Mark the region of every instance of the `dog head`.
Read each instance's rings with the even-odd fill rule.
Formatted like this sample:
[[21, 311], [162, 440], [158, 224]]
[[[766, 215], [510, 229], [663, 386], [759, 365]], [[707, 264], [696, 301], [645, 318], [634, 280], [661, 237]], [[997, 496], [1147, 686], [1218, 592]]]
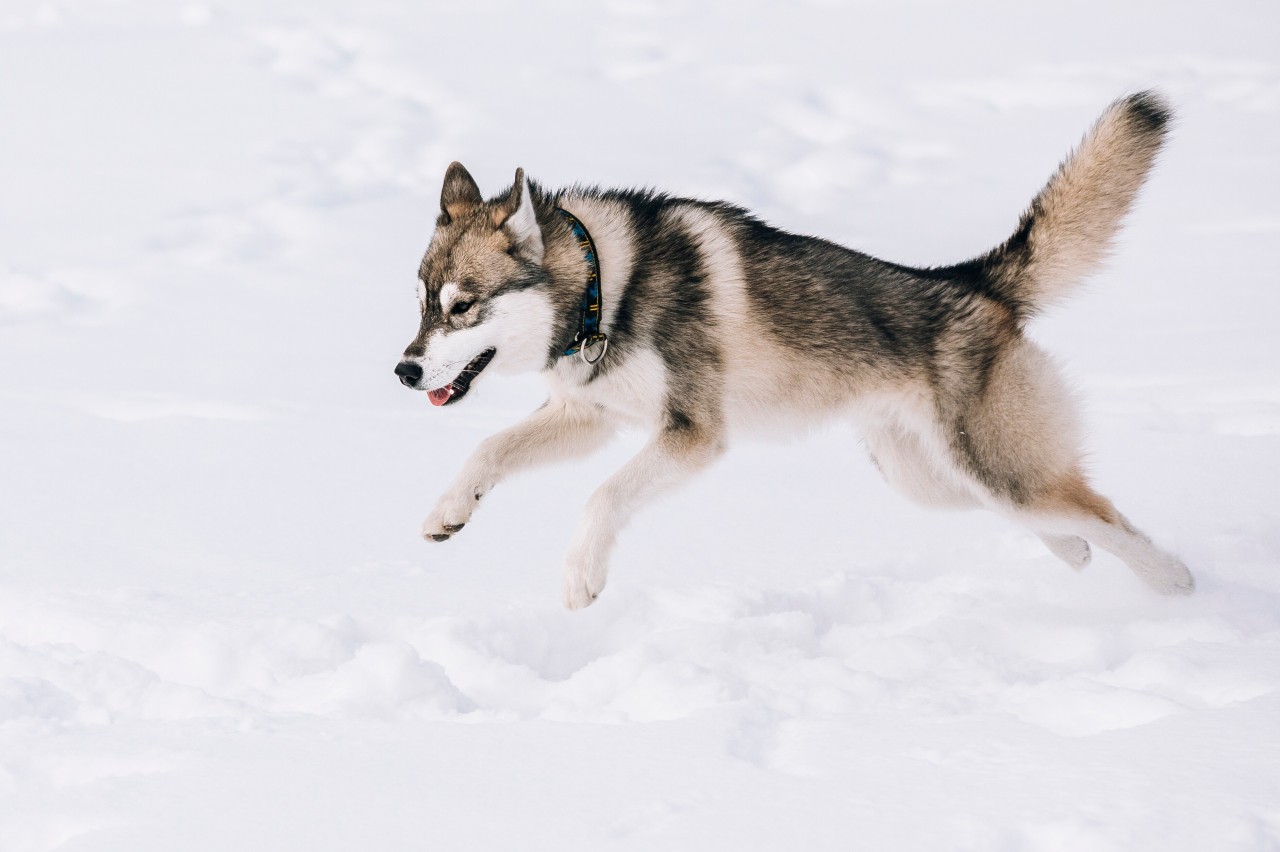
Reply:
[[554, 313], [549, 293], [550, 278], [543, 265], [544, 244], [533, 193], [522, 169], [517, 169], [513, 186], [506, 194], [485, 202], [473, 177], [456, 161], [446, 171], [435, 233], [419, 268], [418, 292], [421, 314], [420, 329], [394, 371], [408, 388], [427, 391], [433, 405], [446, 405], [463, 398], [475, 378], [486, 368], [508, 372], [540, 370], [546, 366], [554, 332]]

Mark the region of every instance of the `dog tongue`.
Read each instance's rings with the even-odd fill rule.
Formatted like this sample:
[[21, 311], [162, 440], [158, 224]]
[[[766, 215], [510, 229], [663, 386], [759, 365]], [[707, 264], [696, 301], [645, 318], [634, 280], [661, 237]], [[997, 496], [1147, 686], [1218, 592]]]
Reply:
[[453, 395], [453, 390], [451, 384], [444, 387], [429, 391], [428, 396], [431, 403], [435, 406], [440, 406], [445, 404]]

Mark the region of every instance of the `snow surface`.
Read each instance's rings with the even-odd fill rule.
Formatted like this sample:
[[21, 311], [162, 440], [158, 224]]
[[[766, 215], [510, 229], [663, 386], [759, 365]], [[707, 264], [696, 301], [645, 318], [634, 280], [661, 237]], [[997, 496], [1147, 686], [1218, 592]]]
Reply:
[[[1276, 3], [920, 2], [554, 3], [2, 1], [0, 21], [0, 850], [814, 849], [1193, 850], [1280, 849], [1280, 298], [1274, 253], [1280, 230], [1280, 68]], [[853, 434], [837, 425], [785, 446], [743, 444], [691, 486], [646, 510], [620, 540], [607, 593], [580, 614], [559, 607], [559, 563], [586, 495], [641, 442], [630, 434], [593, 459], [524, 476], [493, 493], [463, 535], [439, 547], [417, 540], [418, 525], [473, 445], [541, 401], [539, 382], [485, 378], [464, 405], [440, 411], [396, 384], [391, 369], [414, 328], [414, 278], [447, 162], [462, 158], [490, 192], [522, 165], [546, 184], [648, 185], [744, 203], [772, 221], [910, 264], [954, 262], [996, 244], [1069, 146], [1114, 96], [1158, 85], [1179, 105], [1179, 127], [1110, 267], [1085, 294], [1034, 328], [1081, 387], [1099, 488], [1196, 571], [1200, 591], [1189, 600], [1156, 599], [1105, 554], [1081, 575], [1062, 568], [1033, 538], [992, 516], [931, 514], [880, 483]]]

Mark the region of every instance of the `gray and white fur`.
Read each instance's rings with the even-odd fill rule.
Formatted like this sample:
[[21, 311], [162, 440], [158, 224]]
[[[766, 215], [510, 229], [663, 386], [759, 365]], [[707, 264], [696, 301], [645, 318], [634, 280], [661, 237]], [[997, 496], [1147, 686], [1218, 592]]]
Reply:
[[[483, 441], [423, 524], [424, 538], [441, 542], [464, 528], [486, 492], [516, 471], [597, 450], [625, 423], [650, 432], [648, 444], [592, 494], [565, 563], [563, 602], [572, 609], [589, 605], [603, 590], [615, 538], [639, 506], [711, 464], [741, 430], [795, 431], [823, 418], [849, 418], [861, 427], [874, 462], [889, 482], [924, 505], [996, 510], [1037, 534], [1050, 550], [1074, 569], [1090, 562], [1090, 543], [1118, 555], [1149, 587], [1163, 594], [1190, 594], [1195, 582], [1182, 561], [1158, 547], [1091, 487], [1082, 467], [1078, 421], [1071, 395], [1051, 360], [1023, 334], [1024, 324], [1042, 308], [1069, 295], [1103, 261], [1161, 146], [1172, 112], [1159, 95], [1145, 91], [1113, 103], [1026, 210], [1013, 236], [989, 253], [954, 266], [920, 269], [885, 262], [822, 239], [786, 233], [733, 205], [631, 190], [543, 189], [517, 171], [513, 187], [487, 202], [464, 167], [455, 162], [446, 173], [436, 231], [420, 267], [421, 326], [396, 371], [410, 388], [428, 391], [436, 405], [457, 402], [482, 370], [542, 372], [550, 384], [549, 400], [528, 419]], [[588, 263], [557, 206], [581, 220], [595, 241], [604, 285], [602, 325], [610, 344], [597, 364], [562, 355], [578, 329]]]

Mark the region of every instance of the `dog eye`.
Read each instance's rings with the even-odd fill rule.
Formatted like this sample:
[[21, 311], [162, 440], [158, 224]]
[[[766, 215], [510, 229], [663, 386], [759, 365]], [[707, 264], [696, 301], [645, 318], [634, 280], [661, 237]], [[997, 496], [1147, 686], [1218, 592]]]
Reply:
[[466, 313], [475, 304], [471, 301], [458, 301], [452, 307], [450, 313], [453, 315], [461, 315]]

